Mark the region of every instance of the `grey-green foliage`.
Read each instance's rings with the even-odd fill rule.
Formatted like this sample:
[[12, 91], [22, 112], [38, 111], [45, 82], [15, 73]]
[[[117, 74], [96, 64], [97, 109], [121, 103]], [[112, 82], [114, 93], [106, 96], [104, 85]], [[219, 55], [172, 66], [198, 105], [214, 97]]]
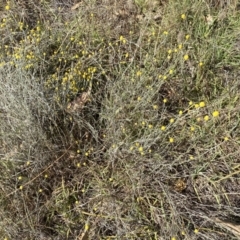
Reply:
[[[42, 147], [46, 140], [44, 132], [42, 130], [42, 120], [48, 116], [50, 109], [41, 89], [41, 86], [33, 76], [25, 71], [22, 66], [15, 67], [8, 65], [6, 65], [0, 68], [0, 99], [1, 97], [0, 106], [0, 143], [1, 141], [0, 149], [2, 154], [8, 153], [8, 157], [11, 156], [11, 160], [27, 160], [26, 156], [30, 154], [33, 149], [35, 153], [39, 147]], [[13, 154], [9, 155], [9, 151]], [[25, 152], [26, 154], [21, 154]]]

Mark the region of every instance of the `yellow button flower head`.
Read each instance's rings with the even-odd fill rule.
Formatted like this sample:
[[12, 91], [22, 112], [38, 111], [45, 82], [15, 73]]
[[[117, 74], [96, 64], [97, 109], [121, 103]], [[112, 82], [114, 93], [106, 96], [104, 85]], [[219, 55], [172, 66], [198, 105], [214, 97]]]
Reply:
[[213, 117], [218, 117], [219, 115], [219, 111], [214, 111], [212, 114]]
[[190, 57], [186, 54], [187, 55], [183, 55], [185, 56], [183, 57], [186, 62], [189, 58]]
[[169, 142], [172, 143], [174, 142], [174, 138], [169, 138]]
[[161, 126], [161, 130], [163, 131], [167, 128], [165, 126]]
[[209, 116], [206, 115], [204, 118], [205, 121], [208, 121], [209, 120]]
[[205, 101], [204, 103], [203, 101], [199, 103], [200, 108], [201, 107], [205, 107]]
[[198, 229], [194, 229], [194, 233], [197, 234], [199, 233], [199, 230]]
[[184, 21], [186, 19], [186, 15], [184, 14], [182, 14], [181, 17]]

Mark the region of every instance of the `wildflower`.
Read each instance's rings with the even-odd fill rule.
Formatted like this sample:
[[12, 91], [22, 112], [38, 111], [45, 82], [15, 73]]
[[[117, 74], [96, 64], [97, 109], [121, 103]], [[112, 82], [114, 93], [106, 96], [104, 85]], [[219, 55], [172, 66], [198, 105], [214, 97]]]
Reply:
[[161, 130], [163, 131], [167, 128], [165, 126], [161, 126]]
[[187, 41], [190, 37], [190, 35], [186, 35], [185, 38]]
[[171, 54], [172, 52], [172, 50], [170, 48], [168, 51], [168, 54]]
[[10, 8], [9, 4], [8, 6], [7, 4], [5, 7], [5, 11], [6, 9], [8, 11]]
[[141, 99], [141, 97], [139, 95], [137, 99], [139, 102]]
[[199, 104], [195, 104], [195, 108], [199, 108]]
[[153, 105], [153, 109], [156, 109], [154, 110], [158, 109], [158, 106], [157, 105]]
[[141, 76], [142, 74], [141, 70], [140, 72], [139, 70], [136, 74], [137, 76]]
[[214, 111], [212, 114], [213, 117], [218, 117], [219, 115], [219, 111]]
[[173, 74], [173, 70], [171, 68], [169, 71], [169, 74]]
[[176, 237], [172, 237], [171, 240], [176, 240]]
[[167, 76], [163, 76], [163, 80], [166, 80], [167, 78]]
[[205, 121], [208, 121], [209, 120], [209, 116], [207, 114], [204, 118]]
[[22, 184], [19, 188], [21, 191], [23, 188]]
[[201, 107], [205, 107], [205, 101], [204, 103], [203, 101], [199, 103], [200, 108]]
[[163, 32], [164, 35], [168, 35], [168, 32], [166, 31]]
[[174, 142], [174, 138], [169, 138], [169, 142], [172, 143]]
[[191, 131], [195, 131], [195, 129], [192, 125], [190, 129]]
[[174, 119], [172, 117], [170, 120], [170, 123], [173, 123], [174, 121]]
[[81, 166], [80, 163], [77, 163], [77, 167], [79, 168]]
[[149, 129], [152, 129], [154, 127], [152, 126], [154, 125], [150, 124], [148, 125]]
[[89, 225], [87, 224], [85, 224], [84, 230], [87, 231], [89, 230]]
[[199, 62], [199, 65], [200, 67], [203, 66], [203, 62]]
[[182, 44], [179, 44], [178, 47], [180, 51], [182, 48]]
[[170, 54], [169, 56], [168, 54], [167, 59], [170, 60], [171, 58]]
[[189, 58], [190, 57], [186, 54], [187, 55], [183, 55], [185, 56], [183, 57], [186, 62]]
[[228, 137], [224, 137], [224, 141], [228, 141], [230, 139]]
[[189, 103], [189, 106], [193, 105], [193, 102], [191, 100]]
[[198, 234], [199, 230], [198, 229], [194, 229], [194, 233], [197, 234]]
[[77, 151], [78, 155], [80, 152], [79, 148]]
[[18, 180], [22, 180], [22, 176], [20, 176], [19, 175]]
[[186, 15], [184, 14], [182, 14], [181, 17], [184, 21], [186, 19]]
[[168, 100], [166, 98], [162, 100], [164, 101], [162, 102], [167, 103]]
[[138, 151], [139, 149], [139, 152], [143, 152], [143, 147], [139, 147]]
[[181, 109], [179, 112], [179, 115], [182, 115], [183, 113], [183, 111]]

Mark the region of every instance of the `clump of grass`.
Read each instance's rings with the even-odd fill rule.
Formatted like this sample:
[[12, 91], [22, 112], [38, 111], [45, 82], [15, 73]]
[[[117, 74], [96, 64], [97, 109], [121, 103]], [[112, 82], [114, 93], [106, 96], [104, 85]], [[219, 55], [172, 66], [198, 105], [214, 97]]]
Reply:
[[[11, 0], [2, 7], [0, 29], [2, 37], [0, 52], [0, 87], [1, 101], [0, 105], [1, 199], [0, 232], [5, 239], [38, 239], [42, 238], [61, 239], [217, 239], [237, 239], [238, 233], [228, 226], [239, 219], [238, 195], [239, 103], [238, 75], [239, 61], [238, 35], [239, 15], [232, 4], [230, 8], [210, 7], [211, 3], [188, 1], [167, 1], [162, 5], [145, 1], [120, 1], [114, 6], [102, 0], [101, 4], [94, 1], [73, 6], [71, 1], [62, 5], [57, 1], [42, 4], [36, 3], [37, 11], [29, 6], [33, 18], [20, 12], [18, 4]], [[60, 7], [51, 7], [53, 2]]]

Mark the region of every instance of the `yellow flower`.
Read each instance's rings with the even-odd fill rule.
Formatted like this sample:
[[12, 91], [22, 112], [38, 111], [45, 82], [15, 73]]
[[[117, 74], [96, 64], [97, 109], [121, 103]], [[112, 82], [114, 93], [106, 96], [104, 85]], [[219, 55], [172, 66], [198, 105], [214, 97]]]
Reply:
[[193, 105], [193, 102], [191, 100], [189, 103], [189, 106]]
[[162, 101], [165, 103], [167, 103], [168, 100], [166, 98]]
[[169, 71], [169, 74], [173, 74], [173, 70], [171, 68]]
[[230, 139], [228, 137], [224, 137], [224, 140], [227, 141]]
[[163, 131], [167, 128], [165, 126], [161, 126], [161, 130]]
[[181, 109], [179, 112], [179, 115], [182, 115], [183, 113], [183, 111]]
[[182, 48], [182, 44], [179, 44], [178, 47], [180, 51]]
[[143, 152], [143, 147], [139, 147], [138, 151], [139, 149], [139, 152]]
[[198, 229], [194, 229], [194, 233], [197, 234], [198, 234], [199, 230]]
[[212, 114], [213, 117], [218, 117], [219, 115], [219, 111], [214, 111]]
[[141, 70], [140, 72], [139, 70], [136, 74], [137, 76], [141, 76], [142, 74]]
[[172, 143], [174, 142], [174, 138], [169, 138], [169, 142]]
[[171, 240], [177, 240], [176, 237], [172, 237]]
[[167, 76], [163, 76], [163, 80], [166, 80], [167, 78]]
[[205, 121], [208, 121], [209, 120], [209, 116], [207, 114], [204, 118]]
[[195, 131], [195, 129], [192, 125], [190, 129], [191, 131]]
[[185, 38], [187, 41], [190, 37], [190, 35], [186, 35]]
[[186, 15], [184, 14], [182, 14], [181, 17], [184, 21], [186, 19]]
[[174, 121], [174, 119], [172, 117], [170, 120], [170, 123], [173, 123]]
[[199, 104], [195, 104], [195, 108], [199, 108]]
[[164, 35], [168, 35], [168, 32], [166, 31], [163, 32]]
[[203, 101], [199, 103], [200, 108], [201, 107], [205, 107], [205, 101], [204, 103]]
[[153, 109], [156, 109], [154, 110], [158, 109], [158, 106], [157, 105], [153, 105]]
[[183, 57], [186, 62], [189, 58], [190, 57], [186, 54], [187, 55], [183, 55], [185, 56]]
[[199, 65], [200, 67], [203, 66], [203, 62], [199, 62]]
[[5, 7], [5, 11], [6, 9], [8, 11], [10, 8], [9, 4], [8, 6], [7, 4]]

